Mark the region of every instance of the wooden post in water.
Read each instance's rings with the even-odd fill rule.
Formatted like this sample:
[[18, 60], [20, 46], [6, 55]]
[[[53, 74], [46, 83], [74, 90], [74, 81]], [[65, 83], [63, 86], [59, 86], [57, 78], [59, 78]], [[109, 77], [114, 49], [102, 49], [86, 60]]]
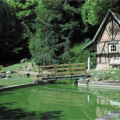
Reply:
[[87, 78], [86, 66], [86, 63], [84, 63], [85, 69], [85, 78]]
[[69, 66], [70, 76], [70, 80], [71, 78], [71, 64], [69, 62]]
[[56, 81], [56, 65], [54, 65], [54, 67], [55, 79]]

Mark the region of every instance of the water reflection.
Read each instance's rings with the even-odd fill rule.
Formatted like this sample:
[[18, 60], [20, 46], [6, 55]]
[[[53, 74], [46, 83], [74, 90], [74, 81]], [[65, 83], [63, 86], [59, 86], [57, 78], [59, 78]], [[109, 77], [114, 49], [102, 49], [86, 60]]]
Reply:
[[[94, 119], [110, 113], [113, 112], [118, 111], [120, 108], [120, 99], [119, 90], [110, 90], [106, 89], [106, 90], [96, 88], [98, 89], [83, 87], [71, 86], [63, 85], [50, 84], [42, 86], [37, 86], [26, 88], [11, 90], [9, 95], [9, 91], [5, 91], [0, 93], [1, 97], [0, 98], [0, 110], [1, 108], [0, 118], [6, 118], [3, 113], [7, 112], [7, 115], [10, 107], [10, 111], [14, 111], [12, 112], [16, 114], [13, 114], [12, 118], [14, 118], [18, 117], [17, 114], [18, 113], [22, 115], [23, 114], [25, 115], [22, 117], [21, 115], [21, 118], [29, 118], [53, 119], [83, 119], [92, 120]], [[15, 112], [15, 110], [20, 110], [17, 112]]]
[[51, 88], [47, 87], [45, 88], [36, 90], [34, 89], [31, 90], [31, 92], [39, 94], [38, 95], [38, 103], [50, 104], [59, 105], [71, 106], [75, 106], [79, 107], [82, 112], [90, 119], [92, 119], [100, 117], [104, 115], [109, 114], [112, 112], [118, 111], [120, 107], [120, 102], [117, 101], [120, 101], [119, 91], [117, 90], [108, 90], [98, 89], [100, 90], [93, 89], [89, 89], [89, 87], [81, 87], [77, 89], [79, 90], [69, 89]]

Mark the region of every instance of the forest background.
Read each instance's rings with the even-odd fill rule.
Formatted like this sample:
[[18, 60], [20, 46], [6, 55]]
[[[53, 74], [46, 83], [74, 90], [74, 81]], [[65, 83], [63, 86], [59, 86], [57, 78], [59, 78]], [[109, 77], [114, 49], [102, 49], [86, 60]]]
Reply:
[[[109, 8], [110, 9], [119, 13], [120, 9], [120, 0], [108, 0], [110, 1], [96, 0], [92, 1], [88, 0], [74, 0], [76, 1], [68, 0], [11, 0], [0, 0], [0, 64], [4, 64], [6, 62], [20, 61], [20, 59], [24, 58], [28, 58], [30, 59], [39, 65], [59, 64], [70, 63], [80, 63], [87, 62], [87, 58], [89, 53], [88, 51], [81, 51], [82, 48], [92, 40], [98, 28], [106, 14]], [[96, 62], [96, 54], [91, 52], [91, 64], [94, 69]]]

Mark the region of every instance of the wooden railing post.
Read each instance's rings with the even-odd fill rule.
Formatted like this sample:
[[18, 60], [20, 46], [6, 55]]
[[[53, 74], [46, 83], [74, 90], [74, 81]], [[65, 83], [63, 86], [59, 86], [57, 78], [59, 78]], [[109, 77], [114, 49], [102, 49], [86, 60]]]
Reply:
[[42, 76], [42, 66], [41, 68], [41, 78]]
[[55, 81], [56, 79], [56, 65], [54, 65], [54, 69], [55, 75]]
[[40, 64], [39, 66], [39, 78], [40, 76]]
[[84, 63], [85, 69], [85, 77], [87, 78], [86, 66], [86, 63]]
[[69, 62], [69, 66], [70, 76], [70, 80], [71, 78], [71, 64]]

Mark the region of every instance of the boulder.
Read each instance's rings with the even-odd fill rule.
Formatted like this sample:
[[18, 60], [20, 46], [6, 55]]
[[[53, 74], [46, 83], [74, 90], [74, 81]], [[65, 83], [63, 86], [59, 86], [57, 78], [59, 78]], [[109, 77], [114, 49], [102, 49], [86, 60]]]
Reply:
[[21, 68], [16, 68], [16, 71], [19, 71], [20, 69]]
[[20, 59], [20, 63], [25, 63], [27, 59], [25, 58], [21, 60]]
[[108, 73], [107, 75], [105, 71], [103, 76], [104, 80], [106, 80], [108, 77]]
[[79, 80], [76, 80], [79, 82], [77, 83], [88, 84], [88, 80], [84, 78], [79, 78]]
[[100, 75], [96, 75], [94, 79], [96, 82], [100, 80]]
[[27, 67], [26, 65], [24, 65], [20, 67], [24, 68], [28, 68]]
[[39, 76], [40, 75], [35, 75], [35, 78], [38, 78]]
[[5, 76], [8, 78], [12, 78], [11, 77], [9, 74]]
[[115, 74], [117, 72], [113, 71], [112, 70], [111, 74]]
[[30, 74], [28, 73], [26, 73], [22, 76], [25, 78], [29, 77]]
[[42, 78], [36, 78], [32, 79], [33, 81], [33, 83], [38, 84], [36, 83], [42, 82]]
[[27, 72], [28, 71], [33, 69], [33, 63], [29, 63], [27, 68]]
[[5, 78], [7, 76], [3, 73], [0, 73], [0, 78]]

